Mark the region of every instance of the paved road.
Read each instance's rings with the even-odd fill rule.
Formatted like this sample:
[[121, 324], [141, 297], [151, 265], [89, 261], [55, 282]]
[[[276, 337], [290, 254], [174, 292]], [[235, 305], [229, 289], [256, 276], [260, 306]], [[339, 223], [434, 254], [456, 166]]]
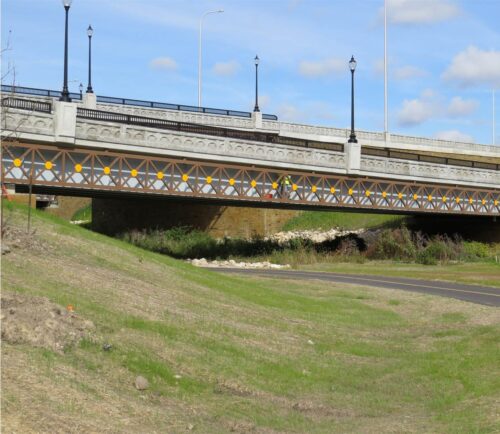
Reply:
[[299, 271], [285, 270], [242, 269], [229, 268], [211, 268], [211, 270], [226, 273], [249, 274], [278, 278], [308, 280], [320, 280], [338, 283], [346, 283], [367, 286], [401, 290], [443, 296], [484, 305], [500, 307], [500, 288], [496, 288], [484, 286], [468, 285], [456, 283], [439, 281], [429, 281], [417, 279], [368, 275], [357, 275], [337, 273]]

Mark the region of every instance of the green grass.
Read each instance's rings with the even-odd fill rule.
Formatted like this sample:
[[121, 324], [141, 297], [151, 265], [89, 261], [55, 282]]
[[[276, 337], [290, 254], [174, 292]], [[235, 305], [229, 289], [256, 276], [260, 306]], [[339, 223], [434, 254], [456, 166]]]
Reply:
[[500, 264], [493, 262], [452, 263], [437, 265], [426, 265], [388, 261], [365, 261], [362, 265], [355, 263], [343, 262], [315, 263], [307, 265], [298, 266], [297, 268], [305, 270], [359, 274], [415, 278], [427, 280], [440, 280], [463, 283], [500, 287]]
[[314, 230], [321, 229], [325, 230], [333, 228], [339, 228], [347, 230], [354, 230], [363, 228], [368, 229], [368, 228], [385, 227], [399, 225], [405, 220], [405, 216], [378, 214], [370, 214], [330, 211], [305, 211], [287, 221], [283, 227], [284, 231], [297, 230]]
[[[43, 251], [17, 249], [2, 258], [2, 289], [44, 296], [62, 305], [74, 304], [77, 314], [95, 322], [96, 334], [63, 354], [24, 345], [2, 344], [2, 426], [5, 431], [68, 431], [68, 422], [75, 431], [148, 432], [185, 432], [192, 424], [194, 432], [208, 433], [258, 431], [323, 433], [340, 432], [438, 432], [443, 433], [496, 432], [500, 427], [495, 405], [500, 387], [499, 357], [500, 331], [495, 309], [437, 297], [317, 282], [301, 282], [221, 275], [90, 232], [42, 213], [34, 212], [33, 220], [36, 236], [50, 247]], [[10, 209], [12, 226], [25, 227], [26, 208], [15, 206]], [[140, 393], [132, 387], [136, 375], [143, 375], [150, 381], [150, 389]], [[112, 351], [101, 351], [104, 341], [113, 345]]]
[[81, 208], [75, 212], [71, 218], [71, 221], [85, 221], [87, 222], [92, 220], [92, 208], [91, 204], [90, 204]]

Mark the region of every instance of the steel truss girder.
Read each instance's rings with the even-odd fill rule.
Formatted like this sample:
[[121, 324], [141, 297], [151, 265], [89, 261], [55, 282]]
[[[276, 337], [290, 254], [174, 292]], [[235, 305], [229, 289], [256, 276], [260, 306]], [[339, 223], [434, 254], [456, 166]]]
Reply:
[[[85, 149], [67, 149], [54, 146], [12, 142], [3, 142], [2, 147], [2, 182], [6, 183], [67, 188], [119, 192], [131, 192], [177, 196], [235, 200], [249, 202], [269, 203], [270, 205], [355, 208], [390, 212], [463, 214], [500, 216], [500, 189], [465, 188], [445, 185], [304, 172], [278, 169], [141, 155]], [[289, 176], [289, 184], [284, 181]]]

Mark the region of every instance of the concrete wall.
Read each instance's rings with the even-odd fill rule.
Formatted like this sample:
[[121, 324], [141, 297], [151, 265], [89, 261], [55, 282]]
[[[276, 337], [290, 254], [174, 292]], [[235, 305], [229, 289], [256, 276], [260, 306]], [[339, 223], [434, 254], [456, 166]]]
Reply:
[[256, 235], [266, 235], [278, 232], [286, 221], [297, 214], [297, 211], [225, 206], [191, 202], [154, 199], [118, 199], [98, 198], [92, 200], [92, 224], [93, 230], [111, 235], [123, 232], [129, 229], [162, 228], [169, 228], [177, 226], [188, 226], [205, 231], [216, 237], [228, 236], [249, 238]]

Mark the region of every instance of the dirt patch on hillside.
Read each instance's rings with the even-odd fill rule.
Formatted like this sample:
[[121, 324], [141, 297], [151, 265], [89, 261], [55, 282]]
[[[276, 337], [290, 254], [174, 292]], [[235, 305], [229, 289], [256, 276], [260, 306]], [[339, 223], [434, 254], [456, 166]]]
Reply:
[[8, 224], [7, 223], [3, 229], [2, 246], [2, 254], [10, 253], [13, 250], [31, 250], [37, 252], [47, 252], [52, 248], [47, 242], [43, 240], [36, 234], [36, 229], [28, 233], [25, 229], [21, 229]]
[[62, 353], [64, 349], [75, 345], [84, 338], [91, 338], [95, 327], [93, 323], [80, 317], [77, 313], [70, 311], [65, 308], [50, 301], [44, 297], [38, 297], [15, 293], [7, 291], [2, 291], [1, 298], [1, 336], [3, 341], [13, 344], [28, 344], [53, 350]]

